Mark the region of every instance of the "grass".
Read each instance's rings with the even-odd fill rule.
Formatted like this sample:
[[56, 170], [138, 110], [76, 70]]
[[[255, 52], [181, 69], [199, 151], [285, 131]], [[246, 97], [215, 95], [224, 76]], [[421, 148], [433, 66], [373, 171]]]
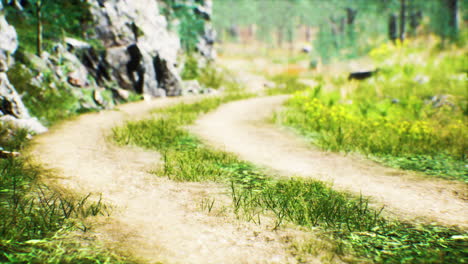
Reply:
[[[30, 160], [20, 157], [14, 157], [0, 160], [0, 213], [1, 217], [0, 226], [0, 263], [126, 263], [124, 259], [113, 254], [91, 240], [86, 242], [77, 238], [72, 240], [68, 235], [74, 232], [86, 233], [91, 227], [88, 220], [93, 216], [109, 214], [111, 209], [102, 201], [102, 197], [98, 195], [77, 196], [43, 183], [40, 179], [55, 177], [53, 173], [33, 164]], [[10, 151], [20, 151], [24, 148], [27, 141], [27, 131], [17, 130], [5, 124], [0, 124], [0, 142], [3, 148]]]
[[[73, 95], [71, 89], [64, 84], [54, 80], [53, 73], [51, 72], [42, 72], [44, 81], [41, 86], [31, 83], [34, 77], [32, 72], [20, 64], [16, 64], [8, 71], [8, 76], [10, 81], [14, 86], [18, 93], [23, 95], [22, 99], [30, 114], [38, 118], [43, 123], [48, 126], [65, 119], [76, 115], [81, 112], [86, 111], [80, 107], [79, 99]], [[59, 86], [55, 88], [51, 88], [52, 84]]]
[[[222, 98], [209, 98], [193, 104], [182, 104], [169, 108], [155, 111], [156, 118], [128, 123], [113, 130], [114, 139], [121, 144], [130, 144], [160, 151], [164, 158], [164, 165], [153, 173], [160, 176], [164, 175], [175, 181], [196, 181], [200, 182], [211, 181], [223, 183], [229, 186], [234, 210], [239, 217], [259, 223], [265, 215], [273, 216], [276, 221], [276, 228], [287, 222], [313, 229], [319, 227], [336, 245], [336, 252], [344, 261], [358, 263], [366, 262], [379, 263], [463, 263], [466, 252], [465, 246], [468, 237], [460, 231], [432, 225], [416, 225], [388, 220], [381, 216], [381, 211], [370, 207], [367, 199], [337, 192], [324, 183], [308, 179], [295, 178], [291, 179], [275, 178], [268, 176], [251, 164], [240, 160], [231, 154], [209, 148], [182, 127], [192, 124], [198, 116], [216, 108], [221, 104], [233, 100], [242, 99], [246, 96], [237, 94]], [[208, 209], [213, 206], [211, 201], [205, 201], [202, 206]], [[347, 257], [350, 253], [354, 257]]]
[[[443, 178], [468, 181], [467, 153], [468, 145], [468, 119], [466, 89], [466, 51], [424, 53], [422, 48], [415, 44], [408, 44], [404, 46], [383, 45], [371, 51], [371, 55], [381, 67], [379, 73], [369, 80], [358, 82], [354, 81], [350, 82], [341, 77], [329, 78], [318, 78], [320, 84], [315, 88], [296, 93], [286, 104], [286, 109], [272, 118], [278, 123], [294, 128], [300, 133], [310, 138], [313, 143], [327, 150], [350, 152], [356, 151], [368, 155], [373, 159], [394, 167], [418, 171]], [[335, 92], [324, 92], [320, 89], [325, 86], [335, 88]]]
[[310, 88], [309, 86], [299, 81], [298, 75], [294, 74], [281, 74], [273, 76], [269, 79], [274, 82], [275, 86], [266, 90], [267, 95], [288, 94], [290, 94], [306, 90]]
[[185, 62], [183, 71], [180, 76], [185, 80], [197, 80], [202, 87], [205, 88], [220, 89], [223, 85], [230, 84], [230, 83], [227, 79], [228, 74], [226, 74], [226, 70], [220, 69], [218, 65], [214, 65], [212, 62], [208, 62], [201, 68], [196, 57], [192, 55], [188, 55]]

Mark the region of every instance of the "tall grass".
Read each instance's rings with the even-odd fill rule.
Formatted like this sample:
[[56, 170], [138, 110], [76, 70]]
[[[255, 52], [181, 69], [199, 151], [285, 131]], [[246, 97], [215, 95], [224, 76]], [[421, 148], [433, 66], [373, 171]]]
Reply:
[[[374, 156], [375, 159], [400, 168], [422, 171], [428, 174], [454, 179], [468, 180], [467, 154], [468, 144], [468, 127], [466, 87], [466, 58], [451, 54], [427, 55], [417, 46], [400, 46], [384, 45], [373, 50], [371, 54], [382, 66], [376, 76], [368, 80], [359, 82], [350, 82], [340, 78], [330, 79], [322, 78], [321, 84], [313, 89], [296, 93], [286, 104], [286, 109], [281, 113], [275, 115], [274, 119], [279, 123], [292, 127], [312, 139], [315, 144], [332, 151], [356, 151]], [[327, 85], [334, 87], [340, 92], [323, 93], [320, 88]]]
[[[381, 216], [381, 211], [370, 207], [367, 199], [337, 192], [324, 183], [308, 179], [295, 178], [291, 179], [273, 178], [267, 175], [249, 163], [240, 160], [231, 154], [209, 148], [188, 132], [183, 127], [194, 122], [199, 115], [214, 109], [224, 102], [245, 98], [242, 94], [221, 98], [209, 98], [194, 104], [182, 104], [155, 112], [158, 116], [152, 119], [128, 123], [113, 130], [114, 139], [121, 144], [131, 144], [157, 150], [163, 154], [164, 164], [154, 173], [159, 176], [166, 176], [175, 181], [213, 181], [223, 183], [230, 187], [233, 209], [239, 217], [259, 223], [267, 215], [272, 216], [276, 221], [275, 229], [287, 222], [310, 228], [322, 228], [337, 245], [336, 249], [345, 261], [354, 262], [399, 263], [462, 263], [464, 251], [463, 244], [467, 239], [459, 231], [435, 226], [419, 226], [387, 220]], [[351, 253], [355, 256], [348, 259], [345, 255]]]
[[285, 94], [291, 94], [296, 92], [303, 91], [309, 89], [309, 86], [305, 84], [300, 82], [297, 74], [280, 74], [272, 77], [271, 79], [274, 83], [274, 87], [268, 89], [266, 92], [268, 95]]
[[[109, 215], [110, 209], [102, 200], [101, 196], [97, 195], [76, 196], [42, 183], [41, 178], [55, 177], [51, 172], [33, 164], [30, 160], [20, 157], [13, 157], [0, 160], [0, 263], [123, 263], [121, 258], [112, 254], [96, 244], [92, 243], [85, 245], [77, 239], [70, 239], [64, 234], [74, 231], [88, 231], [90, 227], [86, 220], [89, 217], [100, 215]], [[26, 142], [26, 131], [17, 130], [6, 125], [0, 124], [0, 142], [2, 147], [11, 151], [22, 150]]]

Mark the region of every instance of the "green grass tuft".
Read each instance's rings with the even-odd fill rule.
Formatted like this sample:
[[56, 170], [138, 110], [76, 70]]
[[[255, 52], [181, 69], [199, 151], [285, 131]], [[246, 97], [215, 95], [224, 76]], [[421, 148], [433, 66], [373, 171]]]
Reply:
[[[198, 116], [216, 108], [221, 104], [233, 100], [242, 99], [246, 96], [231, 95], [223, 98], [209, 98], [193, 104], [180, 104], [176, 106], [155, 111], [160, 116], [153, 119], [127, 123], [121, 127], [114, 128], [114, 139], [121, 144], [131, 144], [161, 151], [165, 163], [154, 173], [159, 176], [164, 175], [175, 181], [211, 181], [224, 183], [230, 187], [233, 207], [238, 216], [259, 223], [264, 215], [272, 215], [276, 221], [276, 227], [288, 222], [314, 229], [318, 226], [337, 245], [335, 249], [344, 260], [352, 262], [397, 263], [462, 263], [466, 252], [463, 246], [467, 239], [466, 235], [459, 231], [431, 225], [417, 226], [411, 224], [387, 220], [380, 215], [381, 211], [370, 207], [367, 199], [337, 192], [323, 182], [307, 179], [279, 179], [270, 177], [251, 164], [240, 160], [231, 154], [209, 148], [182, 127], [193, 123]], [[354, 254], [352, 258], [345, 256], [350, 253]]]

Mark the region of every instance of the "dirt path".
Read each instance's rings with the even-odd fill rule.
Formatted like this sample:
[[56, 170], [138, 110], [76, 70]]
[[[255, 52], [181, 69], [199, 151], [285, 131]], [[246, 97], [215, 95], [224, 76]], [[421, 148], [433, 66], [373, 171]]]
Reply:
[[335, 188], [370, 197], [379, 205], [385, 205], [387, 212], [398, 217], [411, 220], [417, 219], [426, 222], [436, 222], [447, 225], [454, 225], [464, 228], [468, 228], [468, 217], [467, 186], [463, 184], [444, 180], [424, 178], [411, 173], [383, 167], [375, 163], [356, 157], [346, 156], [314, 150], [305, 142], [298, 137], [287, 131], [268, 124], [264, 121], [275, 111], [280, 108], [282, 103], [287, 97], [282, 96], [251, 99], [230, 103], [221, 107], [216, 111], [201, 118], [192, 129], [197, 134], [212, 144], [239, 155], [244, 159], [277, 171], [284, 175], [309, 177], [333, 183]]
[[84, 115], [75, 120], [64, 123], [50, 132], [35, 138], [31, 153], [37, 160], [58, 171], [64, 177], [58, 180], [58, 184], [62, 185], [79, 194], [102, 193], [105, 200], [115, 206], [114, 213], [96, 228], [97, 236], [109, 245], [138, 257], [148, 263], [212, 263], [293, 263], [285, 249], [283, 241], [287, 238], [288, 234], [266, 230], [264, 226], [260, 226], [235, 220], [232, 216], [223, 212], [223, 204], [219, 205], [218, 215], [209, 214], [199, 208], [201, 199], [208, 196], [223, 197], [226, 190], [221, 186], [213, 184], [183, 183], [175, 183], [163, 178], [159, 178], [146, 172], [155, 166], [160, 157], [156, 153], [128, 147], [123, 148], [115, 146], [106, 139], [112, 128], [125, 120], [140, 117], [151, 109], [157, 107], [165, 107], [180, 101], [195, 100], [190, 98], [164, 99], [121, 106], [119, 111], [105, 111], [100, 113]]

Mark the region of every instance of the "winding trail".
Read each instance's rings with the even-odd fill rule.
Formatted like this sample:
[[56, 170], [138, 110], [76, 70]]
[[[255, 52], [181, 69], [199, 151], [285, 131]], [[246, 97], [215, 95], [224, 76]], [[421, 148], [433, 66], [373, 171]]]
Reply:
[[[62, 124], [47, 133], [35, 138], [30, 153], [37, 161], [45, 164], [47, 168], [55, 169], [62, 178], [56, 180], [56, 184], [63, 186], [77, 194], [102, 193], [104, 200], [114, 206], [114, 212], [108, 217], [103, 218], [94, 231], [101, 241], [123, 253], [135, 256], [146, 263], [197, 263], [201, 264], [216, 263], [291, 263], [295, 262], [287, 251], [284, 241], [290, 239], [291, 234], [284, 231], [273, 231], [263, 226], [236, 220], [223, 206], [229, 205], [224, 186], [208, 183], [176, 183], [164, 178], [157, 177], [147, 172], [157, 165], [160, 155], [154, 152], [130, 147], [117, 147], [107, 139], [112, 128], [126, 120], [142, 118], [152, 109], [158, 107], [166, 107], [182, 101], [194, 101], [195, 97], [172, 99], [160, 99], [149, 102], [134, 103], [122, 106], [116, 111], [104, 111], [100, 113], [87, 114]], [[200, 201], [208, 197], [216, 197], [215, 213], [209, 213], [200, 209]]]
[[436, 222], [444, 225], [457, 226], [464, 229], [468, 228], [467, 184], [419, 176], [414, 173], [387, 168], [362, 158], [326, 152], [314, 149], [299, 137], [290, 132], [266, 123], [266, 119], [275, 111], [281, 108], [286, 96], [269, 97], [257, 98], [234, 102], [222, 106], [217, 110], [202, 117], [192, 129], [193, 132], [214, 146], [238, 154], [241, 158], [277, 171], [282, 175], [308, 177], [332, 183], [334, 188], [370, 197], [372, 202], [378, 206], [385, 206], [387, 214], [402, 219], [420, 221], [427, 223]]

